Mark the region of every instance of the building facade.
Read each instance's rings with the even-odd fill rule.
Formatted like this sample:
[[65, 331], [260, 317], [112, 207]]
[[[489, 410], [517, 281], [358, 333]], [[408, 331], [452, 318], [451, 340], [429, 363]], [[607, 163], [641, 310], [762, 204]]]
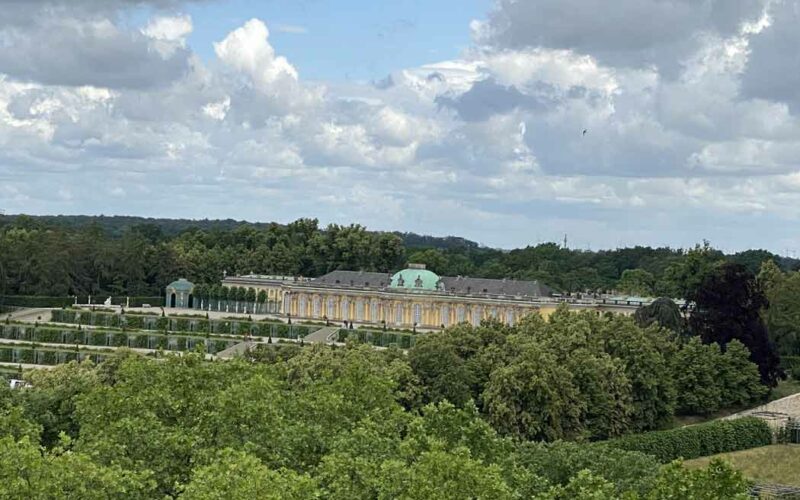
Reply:
[[536, 281], [527, 281], [438, 276], [421, 265], [409, 264], [408, 268], [392, 274], [354, 271], [335, 271], [314, 279], [276, 276], [249, 275], [224, 278], [222, 285], [230, 287], [253, 288], [257, 291], [265, 290], [274, 313], [302, 320], [327, 321], [410, 329], [438, 329], [464, 322], [476, 325], [485, 319], [492, 318], [511, 325], [532, 312], [538, 312], [546, 317], [562, 302], [567, 302], [571, 308], [632, 314], [643, 302], [637, 302], [591, 298], [566, 298], [557, 296], [546, 286]]

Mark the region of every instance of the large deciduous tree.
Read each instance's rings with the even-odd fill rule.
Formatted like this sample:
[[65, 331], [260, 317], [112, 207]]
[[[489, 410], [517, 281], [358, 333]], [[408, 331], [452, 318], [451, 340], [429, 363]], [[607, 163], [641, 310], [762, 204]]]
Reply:
[[762, 383], [771, 387], [775, 386], [778, 380], [784, 376], [779, 364], [780, 359], [774, 346], [770, 341], [767, 330], [761, 317], [761, 311], [768, 306], [768, 301], [755, 278], [742, 264], [726, 263], [719, 266], [687, 297], [693, 307], [689, 322], [692, 333], [699, 336], [706, 343], [716, 342], [724, 348], [734, 339], [739, 340], [751, 352], [750, 359], [758, 365]]

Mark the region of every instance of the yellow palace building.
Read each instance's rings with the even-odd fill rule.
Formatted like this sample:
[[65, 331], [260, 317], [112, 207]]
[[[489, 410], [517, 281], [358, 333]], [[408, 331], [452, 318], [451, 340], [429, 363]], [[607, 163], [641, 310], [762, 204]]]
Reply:
[[437, 329], [464, 322], [476, 325], [484, 319], [493, 318], [512, 325], [527, 314], [536, 311], [547, 317], [561, 302], [567, 302], [571, 308], [632, 314], [643, 302], [597, 298], [566, 298], [555, 295], [551, 289], [537, 281], [438, 276], [420, 264], [409, 264], [407, 268], [392, 274], [384, 273], [337, 270], [315, 279], [291, 277], [252, 275], [225, 277], [221, 285], [232, 287], [244, 287], [266, 292], [274, 313], [293, 319], [352, 323], [356, 325], [386, 326], [392, 328], [404, 328]]

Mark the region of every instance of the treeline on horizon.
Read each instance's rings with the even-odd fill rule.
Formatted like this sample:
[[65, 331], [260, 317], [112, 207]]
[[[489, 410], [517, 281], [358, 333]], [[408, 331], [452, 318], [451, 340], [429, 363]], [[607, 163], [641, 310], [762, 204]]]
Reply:
[[[564, 248], [553, 242], [508, 251], [485, 247], [459, 237], [444, 238], [406, 233], [372, 232], [359, 225], [321, 227], [316, 219], [300, 219], [289, 224], [240, 222], [232, 220], [210, 220], [150, 219], [120, 216], [46, 216], [0, 215], [0, 294], [52, 296], [106, 294], [140, 296], [162, 295], [164, 285], [181, 276], [197, 283], [218, 283], [226, 271], [228, 275], [249, 273], [318, 276], [337, 269], [391, 272], [404, 267], [407, 262], [420, 262], [439, 275], [538, 280], [563, 293], [589, 293], [614, 291], [624, 294], [684, 298], [689, 249], [637, 247], [595, 251]], [[771, 260], [783, 271], [795, 270], [800, 262], [762, 250], [749, 250], [728, 256], [705, 245], [704, 254], [716, 260], [740, 263], [755, 275], [764, 261]]]

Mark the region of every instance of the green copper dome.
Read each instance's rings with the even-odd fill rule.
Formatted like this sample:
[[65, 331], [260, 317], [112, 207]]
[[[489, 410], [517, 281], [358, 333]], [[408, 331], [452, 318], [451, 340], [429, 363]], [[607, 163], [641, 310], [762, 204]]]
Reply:
[[390, 288], [400, 288], [412, 290], [437, 290], [437, 285], [440, 280], [439, 276], [432, 272], [421, 268], [408, 268], [394, 274], [391, 279]]
[[169, 284], [166, 288], [169, 289], [173, 289], [176, 291], [186, 291], [190, 292], [194, 289], [194, 284], [183, 278], [181, 278]]

